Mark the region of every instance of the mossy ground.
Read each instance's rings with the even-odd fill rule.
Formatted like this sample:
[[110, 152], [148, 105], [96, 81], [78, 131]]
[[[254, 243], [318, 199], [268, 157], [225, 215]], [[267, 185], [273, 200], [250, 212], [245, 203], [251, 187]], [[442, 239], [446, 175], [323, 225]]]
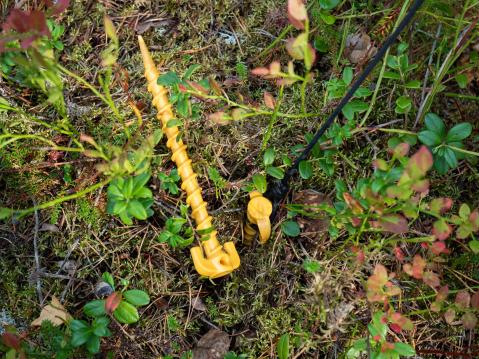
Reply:
[[[223, 241], [234, 239], [241, 257], [241, 268], [227, 277], [213, 282], [199, 278], [193, 268], [188, 249], [173, 249], [157, 240], [166, 218], [179, 212], [179, 205], [185, 201], [185, 194], [174, 197], [160, 189], [157, 173], [173, 168], [164, 142], [156, 148], [152, 185], [156, 197], [155, 215], [146, 221], [127, 227], [105, 213], [105, 189], [39, 212], [40, 222], [55, 225], [56, 230], [39, 231], [39, 252], [43, 273], [57, 273], [59, 262], [67, 256], [79, 265], [73, 280], [41, 276], [44, 297], [64, 295], [66, 307], [73, 316], [81, 316], [81, 307], [94, 297], [94, 287], [103, 272], [109, 271], [116, 277], [131, 280], [131, 286], [148, 291], [153, 303], [142, 311], [139, 324], [126, 328], [130, 339], [120, 330], [102, 346], [122, 357], [153, 358], [169, 354], [176, 358], [191, 349], [202, 334], [215, 325], [233, 336], [232, 350], [256, 358], [274, 357], [276, 343], [282, 334], [290, 333], [296, 357], [313, 358], [342, 358], [352, 339], [361, 337], [370, 318], [370, 309], [362, 294], [364, 281], [378, 261], [398, 266], [389, 254], [378, 251], [370, 253], [365, 267], [358, 267], [351, 252], [344, 249], [342, 241], [332, 241], [327, 234], [287, 238], [276, 225], [266, 246], [242, 246], [242, 226], [248, 194], [240, 189], [251, 179], [251, 173], [261, 165], [261, 144], [269, 119], [260, 117], [220, 127], [211, 124], [205, 115], [215, 109], [206, 104], [199, 119], [186, 122], [184, 137], [210, 209], [215, 213], [215, 223]], [[250, 68], [288, 57], [280, 44], [268, 52], [261, 53], [288, 24], [284, 1], [204, 1], [200, 0], [142, 1], [116, 1], [74, 1], [62, 21], [66, 27], [60, 60], [67, 67], [94, 84], [101, 65], [100, 53], [106, 46], [103, 30], [103, 15], [108, 15], [117, 27], [121, 45], [118, 63], [128, 75], [128, 93], [121, 89], [119, 80], [114, 82], [111, 94], [121, 109], [130, 116], [126, 102], [129, 97], [149, 105], [140, 56], [136, 42], [137, 29], [149, 20], [154, 23], [143, 35], [162, 71], [174, 71], [181, 74], [193, 63], [202, 65], [194, 79], [213, 76], [219, 81], [232, 80], [227, 92], [236, 97], [241, 94], [261, 103], [264, 89], [275, 94], [276, 88], [251, 76], [242, 80], [236, 70], [237, 63], [245, 63]], [[48, 153], [18, 143], [0, 151], [0, 203], [18, 208], [27, 207], [83, 188], [95, 181], [95, 166], [74, 156], [64, 160], [77, 161], [70, 167], [34, 167], [49, 161]], [[390, 29], [401, 3], [392, 1], [382, 5], [371, 1], [346, 1], [341, 9], [346, 12], [330, 27], [321, 22], [316, 3], [311, 10], [314, 32], [330, 46], [316, 64], [316, 82], [307, 89], [308, 111], [324, 113], [324, 81], [339, 74], [346, 62], [341, 53], [344, 36], [362, 29], [379, 43], [384, 39], [382, 29]], [[35, 288], [33, 249], [35, 219], [31, 216], [14, 223], [3, 223], [0, 228], [0, 303], [18, 322], [27, 324], [38, 315], [40, 308]], [[420, 297], [430, 294], [426, 287], [404, 280], [403, 312], [413, 314], [417, 330], [403, 338], [421, 348], [460, 352], [477, 342], [477, 335], [457, 327], [447, 327], [437, 315], [431, 315]], [[372, 133], [368, 138], [358, 135], [343, 145], [341, 156], [335, 156], [335, 176], [326, 176], [315, 163], [313, 177], [307, 180], [295, 180], [292, 191], [308, 188], [329, 194], [334, 193], [334, 180], [341, 177], [349, 186], [370, 173], [372, 159], [385, 153], [387, 138], [384, 134]], [[122, 127], [106, 108], [84, 88], [66, 78], [65, 92], [73, 128], [96, 138], [101, 143], [122, 144]], [[478, 206], [477, 185], [479, 174], [475, 165], [465, 164], [445, 177], [433, 177], [432, 193]], [[438, 19], [421, 14], [410, 32], [401, 36], [410, 46], [411, 60], [419, 63], [416, 78], [422, 80]], [[280, 153], [291, 154], [291, 147], [304, 141], [303, 133], [319, 128], [318, 118], [308, 119], [278, 119], [268, 144]], [[472, 122], [477, 136], [479, 102], [438, 96], [432, 108], [450, 124], [465, 121]], [[442, 275], [451, 287], [475, 286], [479, 281], [478, 256], [458, 254], [451, 259], [452, 266]], [[397, 119], [390, 94], [399, 91], [386, 80], [368, 122], [370, 126]], [[40, 99], [27, 92], [28, 106], [22, 102], [22, 90], [5, 81], [0, 84], [3, 94], [39, 116], [51, 116]], [[0, 113], [0, 126], [11, 131], [39, 133], [40, 128], [10, 114]], [[300, 91], [287, 89], [282, 110], [288, 113], [298, 112], [300, 101]], [[215, 189], [207, 174], [207, 167], [215, 167], [227, 181], [225, 188]], [[301, 264], [307, 257], [320, 261], [321, 269], [317, 274], [307, 274]], [[150, 105], [143, 109], [147, 131], [159, 126]], [[456, 27], [444, 19], [444, 38], [449, 39]], [[207, 310], [196, 310], [192, 304], [195, 297], [200, 297]], [[239, 39], [239, 43], [227, 44], [220, 33]], [[414, 119], [410, 118], [397, 126], [410, 130]], [[462, 93], [477, 97], [477, 89], [470, 88]], [[451, 80], [447, 92], [459, 91]], [[357, 16], [349, 18], [353, 2]], [[473, 150], [478, 150], [477, 141], [468, 143]], [[418, 90], [414, 94], [417, 105], [421, 97]], [[386, 8], [397, 9], [391, 12], [379, 12]]]

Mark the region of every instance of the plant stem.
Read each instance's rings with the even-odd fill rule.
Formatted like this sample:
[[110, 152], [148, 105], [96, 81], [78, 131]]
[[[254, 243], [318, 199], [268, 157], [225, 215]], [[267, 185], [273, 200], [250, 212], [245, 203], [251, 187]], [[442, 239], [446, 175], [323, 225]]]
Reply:
[[272, 130], [274, 125], [276, 122], [279, 108], [280, 108], [283, 97], [283, 94], [284, 86], [282, 85], [279, 92], [278, 99], [276, 103], [272, 114], [269, 122], [268, 127], [263, 138], [261, 149], [263, 151], [265, 150], [268, 142], [272, 134]]
[[61, 197], [55, 199], [26, 209], [20, 210], [15, 212], [19, 218], [34, 212], [38, 210], [45, 209], [56, 205], [63, 202], [79, 198], [83, 196], [88, 193], [92, 192], [99, 188], [104, 186], [109, 183], [112, 179], [110, 178], [106, 180], [86, 188], [73, 194]]
[[470, 155], [474, 156], [479, 157], [479, 152], [476, 152], [463, 149], [459, 148], [455, 146], [448, 145], [446, 146], [457, 152], [459, 152]]

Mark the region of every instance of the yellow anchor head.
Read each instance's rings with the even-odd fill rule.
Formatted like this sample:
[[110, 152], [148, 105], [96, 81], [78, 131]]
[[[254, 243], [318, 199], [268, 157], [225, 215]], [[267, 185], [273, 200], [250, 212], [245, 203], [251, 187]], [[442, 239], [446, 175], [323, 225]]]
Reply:
[[[271, 234], [271, 229], [270, 216], [272, 212], [272, 203], [259, 192], [255, 191], [250, 193], [250, 200], [248, 204], [247, 211], [247, 217], [249, 222], [258, 226], [260, 243], [263, 244], [268, 240]], [[251, 242], [252, 238], [253, 238], [256, 231], [248, 224], [247, 224], [245, 228], [245, 237], [248, 242]]]

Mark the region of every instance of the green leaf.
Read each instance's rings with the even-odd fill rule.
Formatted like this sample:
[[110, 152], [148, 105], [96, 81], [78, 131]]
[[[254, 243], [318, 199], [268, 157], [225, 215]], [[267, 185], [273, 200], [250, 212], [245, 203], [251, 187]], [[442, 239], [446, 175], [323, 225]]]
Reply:
[[356, 90], [356, 91], [354, 95], [356, 97], [365, 98], [363, 97], [368, 97], [373, 94], [372, 93], [372, 92], [369, 88], [361, 87]]
[[201, 67], [201, 65], [197, 64], [193, 64], [189, 66], [185, 73], [182, 79], [189, 80], [193, 73]]
[[121, 212], [118, 214], [122, 222], [127, 225], [132, 225], [133, 223], [130, 216], [126, 210], [122, 212]]
[[348, 66], [344, 68], [342, 78], [346, 85], [348, 85], [352, 82], [353, 76], [353, 72], [352, 68]]
[[263, 162], [265, 166], [268, 166], [273, 164], [275, 157], [275, 150], [272, 148], [267, 148], [263, 156]]
[[410, 80], [412, 81], [408, 81], [404, 86], [407, 88], [412, 89], [416, 89], [420, 88], [421, 84], [422, 83], [418, 80]]
[[70, 328], [72, 332], [71, 345], [75, 347], [78, 347], [87, 342], [91, 335], [91, 329], [85, 321], [81, 320], [73, 320], [70, 324]]
[[137, 309], [131, 304], [125, 301], [121, 301], [118, 307], [117, 307], [113, 313], [114, 317], [121, 323], [127, 324], [131, 324], [137, 322], [139, 319], [139, 315]]
[[0, 207], [0, 220], [4, 220], [8, 218], [12, 215], [13, 211], [11, 209], [3, 207]]
[[437, 133], [429, 130], [425, 130], [418, 133], [418, 138], [420, 142], [430, 147], [433, 147], [438, 145], [441, 144], [442, 140], [441, 139]]
[[325, 11], [321, 10], [319, 14], [322, 21], [326, 23], [328, 25], [332, 25], [335, 23], [336, 19], [336, 18], [327, 11]]
[[309, 259], [305, 259], [303, 263], [303, 268], [309, 273], [315, 273], [321, 270], [321, 265], [318, 261]]
[[277, 344], [277, 354], [279, 359], [288, 359], [290, 350], [289, 345], [289, 334], [286, 333], [281, 336]]
[[176, 73], [170, 71], [166, 73], [159, 76], [156, 82], [160, 85], [171, 87], [172, 86], [181, 83], [181, 80]]
[[479, 254], [479, 240], [471, 240], [468, 244], [470, 248], [474, 254]]
[[101, 316], [106, 315], [105, 306], [105, 300], [95, 300], [88, 302], [83, 308], [83, 312], [88, 316], [93, 317], [97, 317]]
[[467, 75], [465, 74], [457, 74], [455, 77], [455, 79], [461, 89], [463, 89], [467, 87], [468, 83]]
[[135, 290], [130, 290], [123, 292], [123, 296], [125, 300], [129, 302], [131, 304], [137, 307], [139, 306], [143, 306], [149, 304], [150, 300], [150, 299], [147, 293], [141, 290], [139, 290], [133, 289]]
[[385, 71], [383, 77], [387, 79], [401, 80], [400, 79], [400, 74], [395, 72], [389, 71]]
[[417, 353], [415, 351], [414, 348], [410, 345], [405, 343], [397, 342], [394, 345], [394, 349], [399, 355], [408, 357], [413, 356]]
[[114, 291], [115, 289], [114, 280], [112, 275], [108, 272], [104, 272], [102, 275], [102, 279], [111, 286]]
[[110, 336], [111, 334], [110, 330], [108, 328], [109, 323], [110, 325], [110, 321], [108, 317], [100, 317], [96, 319], [95, 319], [92, 324], [93, 334], [99, 337], [103, 337]]
[[167, 123], [167, 128], [171, 128], [176, 126], [178, 127], [183, 125], [183, 122], [179, 119], [170, 119]]
[[442, 140], [445, 136], [446, 132], [446, 128], [443, 120], [437, 115], [433, 113], [427, 113], [425, 117], [425, 124], [427, 129], [436, 133], [441, 139]]
[[257, 190], [261, 193], [265, 193], [267, 189], [267, 182], [265, 176], [262, 175], [258, 173], [257, 173], [255, 174], [254, 174], [252, 179], [253, 181], [253, 183]]
[[289, 220], [282, 223], [281, 227], [284, 234], [291, 237], [297, 237], [300, 233], [300, 228], [297, 222]]
[[91, 336], [90, 336], [86, 344], [86, 347], [88, 351], [92, 354], [95, 354], [99, 352], [100, 348], [100, 338], [97, 336], [93, 335]]
[[318, 52], [323, 53], [327, 53], [329, 49], [329, 46], [327, 42], [319, 37], [320, 36], [316, 36], [314, 39], [313, 44], [314, 47]]
[[270, 166], [266, 168], [267, 175], [268, 174], [273, 177], [278, 179], [282, 179], [284, 176], [284, 171], [281, 169], [277, 167]]
[[461, 123], [456, 125], [451, 129], [450, 129], [446, 137], [446, 142], [450, 143], [451, 142], [461, 141], [462, 140], [466, 138], [471, 134], [472, 130], [472, 125], [469, 123]]
[[128, 213], [132, 215], [134, 217], [140, 220], [145, 220], [148, 216], [146, 211], [142, 204], [137, 200], [133, 200], [128, 203]]
[[112, 197], [124, 198], [124, 196], [121, 190], [115, 184], [111, 183], [108, 188], [107, 193], [108, 197]]
[[400, 96], [396, 101], [396, 105], [395, 112], [400, 114], [404, 114], [409, 112], [412, 106], [412, 102], [410, 98], [406, 96]]
[[313, 169], [311, 163], [308, 161], [304, 160], [299, 163], [299, 171], [300, 175], [303, 179], [307, 179], [311, 177], [313, 174]]
[[339, 4], [340, 0], [319, 0], [319, 4], [321, 8], [327, 10], [331, 10], [333, 9]]
[[453, 169], [457, 167], [458, 163], [455, 152], [451, 149], [447, 147], [443, 150], [445, 150], [444, 155], [444, 157], [450, 168]]

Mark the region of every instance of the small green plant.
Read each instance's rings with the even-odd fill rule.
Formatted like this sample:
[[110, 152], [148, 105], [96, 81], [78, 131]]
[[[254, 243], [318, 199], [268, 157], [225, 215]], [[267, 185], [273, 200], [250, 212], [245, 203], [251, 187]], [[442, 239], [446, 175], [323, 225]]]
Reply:
[[464, 147], [463, 140], [470, 136], [472, 129], [471, 124], [466, 122], [455, 125], [448, 132], [442, 119], [434, 113], [428, 113], [425, 118], [425, 129], [418, 133], [418, 140], [430, 148], [434, 157], [434, 168], [441, 174], [445, 174], [451, 169], [455, 169], [458, 165], [458, 161], [465, 158]]
[[216, 197], [220, 196], [219, 195], [220, 190], [224, 189], [227, 183], [227, 181], [222, 177], [217, 169], [213, 167], [208, 167], [207, 172], [208, 170], [208, 175], [211, 181], [213, 181], [215, 187]]
[[407, 92], [408, 89], [417, 89], [421, 87], [421, 82], [417, 80], [411, 80], [410, 78], [412, 71], [416, 69], [418, 65], [409, 63], [409, 57], [407, 52], [408, 48], [408, 43], [400, 43], [397, 50], [397, 55], [389, 55], [386, 60], [386, 64], [392, 71], [385, 71], [384, 78], [398, 81], [403, 90], [403, 94], [396, 99], [396, 105], [395, 112], [399, 114], [406, 114], [410, 112], [412, 108], [412, 101]]
[[149, 180], [150, 176], [150, 172], [146, 172], [134, 177], [121, 178], [123, 177], [116, 178], [110, 183], [107, 191], [108, 201], [107, 210], [109, 214], [116, 215], [127, 225], [133, 225], [132, 217], [140, 220], [144, 220], [154, 214], [151, 208], [153, 201], [153, 195], [150, 189], [145, 186]]
[[72, 336], [71, 341], [71, 345], [75, 347], [85, 346], [89, 353], [94, 354], [100, 352], [100, 342], [101, 338], [111, 336], [111, 332], [108, 327], [110, 323], [109, 318], [105, 317], [94, 318], [91, 324], [83, 320], [73, 320], [70, 324], [70, 328]]
[[175, 195], [179, 193], [179, 188], [177, 184], [180, 179], [180, 177], [176, 168], [172, 170], [171, 170], [169, 175], [165, 173], [161, 172], [158, 175], [159, 178], [161, 182], [160, 188], [167, 191], [171, 194]]
[[279, 359], [288, 359], [290, 355], [289, 334], [287, 333], [281, 336], [277, 344], [276, 351], [277, 349], [277, 354]]
[[188, 222], [185, 218], [176, 217], [167, 219], [164, 230], [161, 233], [158, 238], [161, 243], [166, 243], [173, 248], [182, 248], [186, 247], [192, 243], [194, 239], [193, 230], [189, 226], [184, 229], [184, 225]]

